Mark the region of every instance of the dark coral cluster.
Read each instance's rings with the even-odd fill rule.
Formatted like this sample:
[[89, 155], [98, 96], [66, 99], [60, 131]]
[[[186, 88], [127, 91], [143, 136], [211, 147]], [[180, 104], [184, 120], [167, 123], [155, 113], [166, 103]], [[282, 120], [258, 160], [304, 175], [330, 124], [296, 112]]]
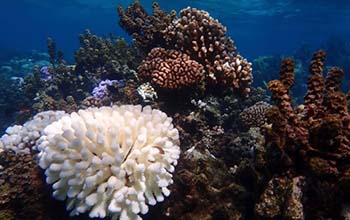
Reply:
[[[67, 218], [63, 207], [56, 205], [54, 201], [50, 199], [49, 190], [44, 181], [42, 173], [37, 164], [35, 156], [28, 154], [16, 154], [12, 151], [0, 152], [0, 161], [2, 168], [0, 175], [0, 218], [9, 220], [26, 219], [44, 220], [51, 219], [62, 219]], [[55, 206], [55, 211], [49, 209], [54, 208]], [[60, 213], [56, 211], [60, 209]]]
[[145, 53], [150, 52], [153, 48], [165, 45], [165, 32], [166, 28], [170, 25], [176, 16], [175, 10], [168, 14], [164, 11], [160, 9], [158, 3], [154, 2], [152, 7], [153, 11], [152, 15], [148, 15], [147, 11], [143, 7], [140, 2], [136, 0], [125, 10], [119, 5], [117, 9], [120, 19], [119, 24], [126, 32], [134, 37], [134, 43], [136, 47], [140, 49]]
[[182, 9], [179, 14], [179, 18], [176, 17], [176, 13], [172, 12], [168, 16], [165, 11], [160, 10], [158, 4], [153, 5], [154, 11], [152, 16], [148, 16], [145, 10], [137, 0], [132, 5], [128, 7], [125, 12], [119, 5], [118, 10], [120, 17], [120, 24], [129, 34], [133, 34], [135, 42], [142, 45], [141, 49], [146, 53], [155, 47], [161, 47], [167, 49], [173, 49], [188, 55], [193, 60], [204, 66], [205, 76], [203, 83], [210, 85], [223, 85], [241, 95], [246, 96], [250, 91], [250, 86], [252, 82], [252, 73], [251, 64], [238, 53], [235, 46], [230, 38], [226, 36], [226, 28], [221, 23], [210, 16], [208, 12], [191, 8]]
[[76, 65], [75, 67], [75, 71], [82, 74], [87, 74], [93, 76], [98, 79], [121, 79], [132, 78], [134, 74], [130, 74], [131, 70], [129, 69], [134, 69], [138, 66], [138, 61], [134, 50], [126, 44], [126, 42], [122, 39], [112, 36], [108, 38], [99, 37], [95, 35], [91, 34], [90, 30], [86, 30], [85, 34], [81, 34], [79, 37], [81, 47], [76, 51], [75, 56]]
[[[341, 219], [340, 215], [342, 204], [347, 203], [350, 170], [350, 150], [349, 146], [350, 130], [350, 115], [346, 100], [346, 95], [341, 92], [340, 85], [343, 72], [338, 68], [332, 68], [327, 74], [326, 78], [322, 77], [325, 59], [325, 52], [317, 51], [311, 60], [307, 91], [304, 100], [304, 105], [296, 107], [292, 105], [292, 98], [289, 92], [294, 83], [294, 78], [292, 61], [287, 59], [281, 65], [280, 79], [272, 81], [268, 85], [272, 93], [272, 98], [275, 104], [267, 114], [268, 120], [271, 125], [266, 134], [266, 150], [267, 166], [270, 171], [271, 179], [266, 186], [256, 206], [256, 214], [262, 217], [272, 219], [320, 219], [324, 218]], [[293, 195], [295, 189], [299, 193]]]

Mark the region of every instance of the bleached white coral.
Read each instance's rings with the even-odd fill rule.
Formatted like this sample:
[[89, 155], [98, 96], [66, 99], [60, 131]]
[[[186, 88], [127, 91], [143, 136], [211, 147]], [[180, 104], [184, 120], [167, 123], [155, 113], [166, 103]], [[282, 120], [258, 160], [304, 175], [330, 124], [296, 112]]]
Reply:
[[153, 101], [158, 98], [157, 92], [155, 90], [149, 82], [148, 82], [141, 84], [137, 89], [138, 94], [141, 96], [144, 102], [148, 102]]
[[117, 106], [97, 108], [90, 108], [64, 117], [45, 128], [39, 149], [41, 150], [39, 164], [45, 171], [47, 183], [52, 184], [54, 197], [61, 200], [67, 199], [67, 209], [71, 211], [71, 215], [88, 212], [90, 217], [98, 217], [103, 218], [109, 215], [112, 219], [129, 220], [138, 220], [142, 218], [138, 215], [148, 213], [148, 205], [153, 205], [164, 200], [164, 196], [168, 196], [171, 192], [166, 188], [173, 183], [172, 174], [180, 154], [178, 130], [173, 126], [172, 121], [165, 113], [147, 106], [143, 108], [139, 106], [125, 105], [127, 106]]
[[4, 135], [0, 139], [0, 151], [7, 150], [12, 150], [17, 153], [29, 153], [32, 148], [36, 146], [36, 142], [41, 135], [42, 132], [46, 126], [66, 115], [65, 111], [47, 111], [36, 114], [33, 119], [29, 121], [22, 125], [15, 125], [7, 128]]

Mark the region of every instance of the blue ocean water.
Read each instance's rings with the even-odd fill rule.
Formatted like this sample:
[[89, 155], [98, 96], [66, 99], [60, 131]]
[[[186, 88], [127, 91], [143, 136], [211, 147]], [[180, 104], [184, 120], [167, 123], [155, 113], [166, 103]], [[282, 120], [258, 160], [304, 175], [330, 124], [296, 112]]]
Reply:
[[[306, 43], [314, 47], [319, 47], [328, 39], [333, 36], [349, 41], [350, 37], [350, 2], [346, 0], [337, 0], [333, 1], [321, 0], [316, 1], [306, 0], [243, 0], [227, 1], [211, 0], [173, 1], [159, 0], [160, 7], [168, 11], [174, 9], [178, 11], [187, 6], [195, 7], [209, 11], [212, 16], [219, 19], [227, 27], [229, 35], [233, 38], [241, 53], [249, 59], [255, 58], [262, 55], [275, 54], [283, 54], [290, 55], [299, 48], [302, 43]], [[0, 50], [4, 52], [25, 51], [34, 49], [46, 51], [46, 40], [49, 35], [54, 38], [58, 46], [65, 54], [67, 58], [72, 58], [72, 53], [78, 46], [78, 34], [89, 28], [94, 34], [103, 35], [112, 32], [119, 36], [128, 38], [118, 25], [118, 17], [116, 11], [116, 4], [127, 6], [133, 1], [129, 0], [118, 1], [114, 0], [74, 0], [70, 1], [50, 0], [19, 0], [15, 1], [0, 1], [0, 25], [1, 29], [0, 42]], [[152, 1], [148, 0], [140, 0], [142, 4], [150, 10]]]

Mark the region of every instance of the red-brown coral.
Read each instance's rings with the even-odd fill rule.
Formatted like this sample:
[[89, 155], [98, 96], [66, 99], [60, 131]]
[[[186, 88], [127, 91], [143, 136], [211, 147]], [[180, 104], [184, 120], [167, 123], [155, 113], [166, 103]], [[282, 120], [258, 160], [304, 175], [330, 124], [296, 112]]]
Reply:
[[163, 48], [154, 48], [148, 55], [146, 59], [141, 64], [138, 71], [138, 75], [140, 79], [153, 82], [151, 83], [158, 87], [168, 89], [179, 89], [185, 87], [192, 86], [201, 83], [204, 79], [204, 75], [203, 66], [195, 61], [191, 60], [189, 56], [178, 51], [172, 50], [167, 50]]
[[67, 217], [63, 209], [58, 211], [52, 212], [53, 205], [50, 199], [50, 193], [44, 182], [42, 174], [35, 160], [35, 157], [30, 154], [16, 154], [11, 151], [5, 151], [0, 153], [1, 164], [3, 167], [0, 174], [0, 218], [4, 220], [4, 215], [9, 220], [27, 219], [40, 220], [44, 220], [65, 219]]
[[[340, 92], [341, 79], [343, 72], [338, 68], [332, 68], [328, 73], [325, 81], [322, 75], [325, 56], [324, 51], [317, 51], [314, 55], [310, 67], [310, 76], [308, 80], [308, 90], [304, 100], [305, 105], [304, 112], [300, 113], [300, 109], [293, 108], [289, 91], [294, 82], [293, 68], [290, 60], [284, 61], [281, 67], [280, 80], [271, 81], [268, 86], [272, 93], [272, 98], [276, 105], [267, 113], [268, 121], [272, 125], [265, 135], [266, 139], [267, 152], [266, 157], [268, 161], [270, 171], [274, 179], [282, 179], [287, 180], [301, 175], [305, 180], [305, 186], [301, 189], [306, 193], [302, 200], [304, 209], [303, 215], [310, 219], [330, 218], [339, 219], [340, 207], [349, 192], [348, 188], [350, 181], [350, 115], [344, 94]], [[261, 209], [262, 204], [258, 203], [256, 207], [256, 214], [265, 218], [304, 219], [299, 213], [297, 218], [286, 217], [287, 210], [294, 210], [290, 205], [283, 205], [270, 214]], [[272, 188], [267, 187], [259, 200], [264, 201], [264, 196]]]

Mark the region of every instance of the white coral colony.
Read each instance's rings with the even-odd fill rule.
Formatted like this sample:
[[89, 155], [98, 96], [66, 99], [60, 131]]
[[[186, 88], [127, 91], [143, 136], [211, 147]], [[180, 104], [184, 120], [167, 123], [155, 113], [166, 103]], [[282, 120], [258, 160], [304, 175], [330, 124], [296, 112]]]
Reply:
[[163, 112], [146, 107], [127, 105], [110, 107], [94, 108], [80, 111], [64, 117], [45, 128], [39, 147], [40, 152], [40, 165], [45, 171], [47, 183], [52, 184], [54, 197], [61, 200], [67, 199], [67, 209], [71, 211], [71, 215], [88, 212], [91, 218], [96, 217], [103, 218], [109, 215], [112, 219], [129, 220], [141, 220], [140, 214], [148, 213], [148, 205], [153, 205], [164, 200], [164, 196], [168, 196], [170, 192], [167, 188], [172, 182], [172, 174], [180, 154], [178, 130], [172, 125], [172, 120]]

